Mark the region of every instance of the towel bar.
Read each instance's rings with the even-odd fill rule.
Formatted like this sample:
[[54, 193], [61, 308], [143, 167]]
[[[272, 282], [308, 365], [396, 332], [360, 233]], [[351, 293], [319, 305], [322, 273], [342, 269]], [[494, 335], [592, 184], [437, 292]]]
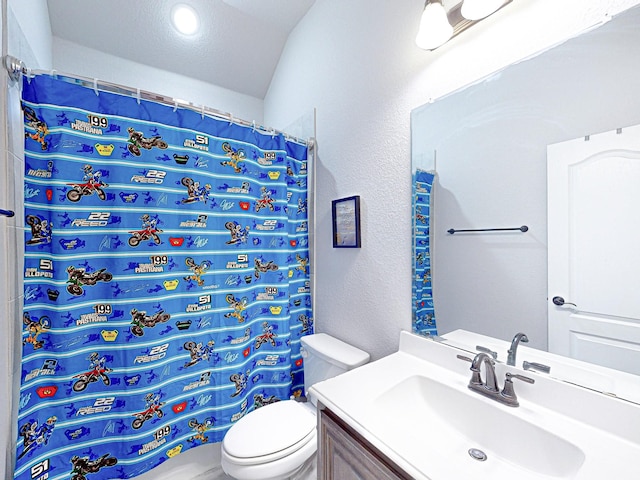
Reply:
[[450, 234], [454, 234], [458, 232], [476, 232], [499, 231], [515, 231], [528, 232], [528, 226], [524, 225], [520, 227], [508, 228], [499, 228], [477, 229], [449, 229], [447, 232]]

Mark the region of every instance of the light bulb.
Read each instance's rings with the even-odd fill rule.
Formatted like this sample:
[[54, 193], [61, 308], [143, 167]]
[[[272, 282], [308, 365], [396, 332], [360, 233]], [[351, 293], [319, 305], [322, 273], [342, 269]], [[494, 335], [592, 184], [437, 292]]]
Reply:
[[438, 1], [431, 1], [426, 5], [421, 18], [419, 30], [416, 39], [416, 43], [420, 48], [432, 50], [440, 46], [450, 39], [453, 33], [453, 29], [448, 20], [446, 12], [442, 4]]
[[464, 0], [461, 9], [461, 13], [464, 18], [474, 21], [487, 17], [499, 9], [505, 2], [505, 0]]
[[178, 4], [173, 7], [171, 14], [171, 19], [174, 26], [179, 32], [185, 35], [193, 35], [199, 30], [199, 22], [198, 15], [192, 7], [182, 4]]

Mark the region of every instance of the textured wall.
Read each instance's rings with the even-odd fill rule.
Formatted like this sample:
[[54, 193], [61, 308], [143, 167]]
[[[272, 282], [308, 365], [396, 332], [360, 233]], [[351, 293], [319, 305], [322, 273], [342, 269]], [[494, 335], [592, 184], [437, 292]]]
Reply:
[[198, 80], [124, 59], [74, 43], [54, 37], [53, 42], [54, 68], [58, 71], [98, 79], [144, 90], [182, 100], [198, 105], [204, 105], [222, 112], [231, 112], [235, 117], [261, 124], [263, 116], [263, 100]]
[[[410, 107], [403, 98], [407, 73], [419, 63], [422, 53], [414, 49], [406, 19], [418, 18], [421, 2], [341, 1], [319, 0], [290, 37], [265, 102], [265, 119], [277, 125], [286, 123], [289, 116], [297, 117], [296, 110], [317, 107], [318, 163], [317, 167], [316, 280], [316, 327], [379, 356], [397, 348], [399, 329], [410, 328], [410, 206], [409, 120]], [[352, 195], [361, 195], [362, 249], [332, 249], [331, 200]]]
[[50, 20], [48, 14], [47, 0], [7, 0], [8, 6], [8, 30], [9, 34], [8, 53], [21, 59], [31, 68], [50, 69], [52, 64], [52, 53]]

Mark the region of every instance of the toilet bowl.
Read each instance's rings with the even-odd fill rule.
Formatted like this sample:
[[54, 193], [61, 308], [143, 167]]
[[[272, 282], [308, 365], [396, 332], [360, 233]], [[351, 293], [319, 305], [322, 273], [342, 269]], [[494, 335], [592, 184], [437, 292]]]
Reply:
[[315, 407], [295, 400], [287, 400], [264, 406], [252, 412], [241, 419], [227, 432], [222, 444], [222, 466], [225, 473], [238, 480], [275, 480], [288, 479], [297, 473], [314, 456], [317, 446]]
[[[223, 440], [221, 450], [221, 462], [224, 472], [236, 480], [289, 480], [303, 473], [310, 464], [315, 461], [317, 446], [316, 415], [315, 403], [313, 399], [307, 402], [288, 400], [273, 403], [254, 410], [237, 421], [229, 430]], [[335, 376], [369, 362], [369, 354], [330, 336], [325, 334], [315, 334], [301, 338], [302, 354], [304, 359], [305, 391], [315, 383]]]

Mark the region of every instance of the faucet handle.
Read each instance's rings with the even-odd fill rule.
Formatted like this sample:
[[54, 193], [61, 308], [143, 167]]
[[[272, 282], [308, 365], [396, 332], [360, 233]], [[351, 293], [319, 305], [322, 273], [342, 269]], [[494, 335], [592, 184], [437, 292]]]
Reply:
[[474, 369], [473, 364], [474, 360], [466, 356], [465, 356], [458, 354], [457, 357], [458, 359], [471, 363], [472, 365], [470, 369], [472, 372], [472, 377], [470, 383], [476, 385], [482, 385], [482, 382], [479, 369]]
[[526, 370], [536, 370], [545, 373], [550, 373], [550, 366], [534, 362], [523, 361], [523, 369]]
[[489, 349], [489, 348], [479, 345], [478, 345], [475, 347], [477, 351], [486, 353], [490, 355], [495, 360], [497, 359], [498, 353]]
[[517, 379], [531, 384], [535, 383], [535, 380], [526, 376], [507, 372], [505, 376], [505, 380], [503, 389], [500, 395], [503, 399], [503, 403], [509, 406], [517, 407], [519, 404], [513, 385], [512, 378], [516, 378]]
[[506, 380], [510, 380], [511, 378], [515, 378], [527, 382], [525, 383], [534, 384], [535, 380], [529, 377], [523, 375], [510, 373], [511, 372], [507, 372], [505, 376], [506, 376]]

